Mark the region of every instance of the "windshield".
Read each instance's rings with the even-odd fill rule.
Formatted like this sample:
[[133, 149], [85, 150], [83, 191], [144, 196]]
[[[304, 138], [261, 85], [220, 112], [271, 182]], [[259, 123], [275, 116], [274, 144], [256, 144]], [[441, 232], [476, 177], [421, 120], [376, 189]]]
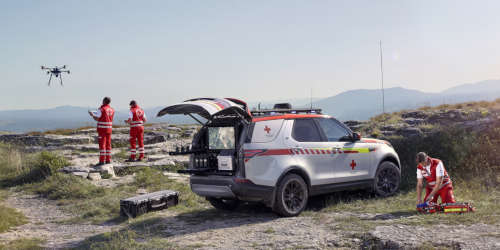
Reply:
[[210, 127], [208, 128], [209, 140], [209, 149], [234, 149], [235, 145], [235, 137], [234, 128], [232, 127]]

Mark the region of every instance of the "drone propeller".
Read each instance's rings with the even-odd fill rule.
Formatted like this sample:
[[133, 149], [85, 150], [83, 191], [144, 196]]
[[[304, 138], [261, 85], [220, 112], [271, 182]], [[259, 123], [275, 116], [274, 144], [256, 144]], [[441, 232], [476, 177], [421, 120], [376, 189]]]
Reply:
[[66, 65], [63, 65], [62, 68], [65, 69], [66, 67]]

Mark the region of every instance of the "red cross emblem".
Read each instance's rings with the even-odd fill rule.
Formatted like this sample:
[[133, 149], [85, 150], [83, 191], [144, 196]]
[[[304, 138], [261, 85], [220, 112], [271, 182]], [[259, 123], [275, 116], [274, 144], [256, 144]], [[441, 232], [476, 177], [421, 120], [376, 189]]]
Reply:
[[268, 135], [270, 133], [271, 129], [272, 128], [270, 128], [266, 125], [264, 129], [264, 131], [266, 131]]
[[350, 164], [350, 165], [352, 169], [353, 171], [354, 169], [357, 165], [355, 161], [353, 159], [351, 163]]

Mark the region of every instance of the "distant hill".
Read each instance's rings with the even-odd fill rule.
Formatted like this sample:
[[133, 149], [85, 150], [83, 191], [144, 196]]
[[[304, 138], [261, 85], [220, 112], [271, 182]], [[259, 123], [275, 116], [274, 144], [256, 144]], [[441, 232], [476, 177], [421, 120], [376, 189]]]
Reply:
[[[443, 104], [451, 104], [471, 101], [488, 100], [493, 100], [500, 97], [500, 80], [488, 80], [475, 83], [463, 84], [438, 93], [428, 93], [417, 90], [407, 89], [399, 87], [385, 89], [385, 102], [386, 112], [391, 112], [403, 109], [413, 109], [423, 106], [433, 106]], [[0, 111], [0, 131], [22, 132], [40, 130], [46, 130], [60, 128], [73, 128], [85, 126], [92, 126], [96, 124], [87, 113], [87, 108], [70, 106], [62, 106], [57, 108], [38, 110], [14, 110]], [[347, 91], [331, 97], [320, 99], [313, 99], [313, 106], [322, 108], [324, 113], [331, 115], [341, 120], [366, 120], [382, 112], [382, 94], [380, 89], [361, 89]], [[177, 115], [158, 118], [155, 116], [164, 106], [145, 109], [150, 122], [168, 122], [174, 124], [192, 124], [196, 123], [190, 116]], [[261, 102], [261, 108], [271, 108], [274, 103], [283, 102], [290, 102], [295, 107], [309, 107], [309, 98]], [[128, 115], [128, 110], [118, 110], [115, 115], [115, 124], [122, 124]], [[259, 104], [251, 102], [248, 106], [255, 107]]]
[[[430, 93], [398, 87], [385, 89], [385, 112], [391, 112], [406, 109], [412, 109], [424, 106], [433, 106], [443, 104], [452, 104], [464, 102], [486, 100], [490, 101], [500, 97], [500, 80], [489, 80], [471, 84], [466, 84], [457, 86], [438, 93]], [[373, 116], [382, 113], [382, 93], [380, 89], [374, 90], [356, 90], [348, 91], [314, 102], [312, 106], [322, 108], [324, 113], [331, 115], [341, 120], [366, 120]]]
[[[0, 111], [0, 131], [21, 132], [50, 130], [60, 128], [75, 128], [87, 126], [95, 126], [96, 122], [88, 115], [88, 108], [69, 106], [61, 106], [52, 109], [14, 110]], [[181, 116], [174, 116], [163, 118], [156, 118], [156, 114], [162, 108], [158, 107], [159, 108], [145, 109], [149, 122], [167, 122], [175, 124], [190, 124], [197, 123], [189, 117]], [[114, 124], [121, 125], [125, 124], [123, 121], [128, 118], [128, 110], [115, 110]]]

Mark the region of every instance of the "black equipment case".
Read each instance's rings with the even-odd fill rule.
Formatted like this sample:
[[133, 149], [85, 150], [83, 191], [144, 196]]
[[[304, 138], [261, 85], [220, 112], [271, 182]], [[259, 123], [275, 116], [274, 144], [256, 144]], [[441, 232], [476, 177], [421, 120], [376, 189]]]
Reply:
[[174, 206], [178, 204], [178, 192], [170, 190], [164, 190], [155, 192], [141, 195], [120, 200], [120, 215], [134, 218], [140, 215], [151, 211], [155, 211], [165, 209], [169, 207]]

